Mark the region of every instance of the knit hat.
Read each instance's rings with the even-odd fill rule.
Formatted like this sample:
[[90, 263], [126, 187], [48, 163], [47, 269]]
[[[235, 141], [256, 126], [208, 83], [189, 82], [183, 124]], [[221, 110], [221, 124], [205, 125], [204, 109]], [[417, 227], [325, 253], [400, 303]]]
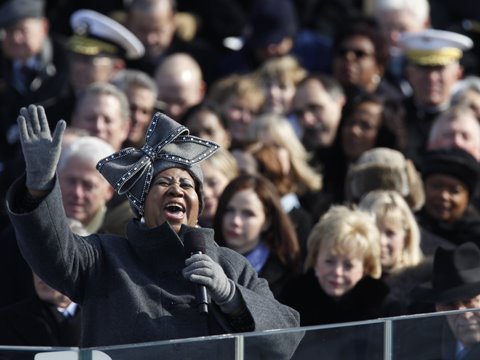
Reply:
[[153, 117], [146, 133], [145, 145], [140, 149], [126, 148], [99, 161], [96, 167], [119, 194], [126, 194], [135, 213], [139, 217], [143, 216], [145, 199], [150, 189], [152, 179], [159, 173], [170, 168], [181, 168], [187, 170], [194, 179], [200, 204], [200, 213], [203, 208], [203, 175], [199, 163], [210, 156], [219, 149], [219, 144], [189, 135], [189, 130], [164, 114], [157, 112]]
[[347, 172], [345, 194], [347, 200], [357, 202], [367, 193], [374, 190], [393, 190], [398, 192], [406, 201], [413, 211], [418, 210], [423, 206], [425, 199], [422, 180], [417, 170], [411, 160], [405, 158], [401, 152], [393, 149], [381, 147], [377, 147], [363, 153], [355, 163], [350, 166]]
[[44, 17], [45, 0], [9, 0], [3, 2], [0, 6], [0, 28], [7, 28], [14, 25], [18, 22], [24, 19], [31, 18], [40, 18]]
[[284, 38], [296, 36], [297, 26], [295, 8], [290, 0], [256, 0], [253, 4], [251, 11], [251, 20], [252, 32], [248, 40], [253, 48], [259, 48], [266, 47], [272, 44], [279, 44]]
[[468, 152], [458, 147], [430, 150], [427, 152], [422, 159], [421, 170], [423, 179], [425, 179], [432, 174], [443, 174], [451, 176], [459, 180], [467, 186], [470, 195], [474, 193], [478, 181], [479, 171], [479, 165], [476, 159]]

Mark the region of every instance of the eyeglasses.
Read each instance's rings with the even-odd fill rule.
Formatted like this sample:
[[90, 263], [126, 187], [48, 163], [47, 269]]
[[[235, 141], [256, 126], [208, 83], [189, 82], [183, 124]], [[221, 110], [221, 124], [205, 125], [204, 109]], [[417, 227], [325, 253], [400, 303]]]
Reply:
[[368, 52], [364, 50], [360, 49], [353, 49], [344, 47], [340, 47], [342, 48], [337, 49], [335, 55], [339, 57], [345, 58], [349, 53], [353, 54], [354, 58], [357, 59], [361, 59], [367, 57], [372, 56], [375, 54], [372, 52]]

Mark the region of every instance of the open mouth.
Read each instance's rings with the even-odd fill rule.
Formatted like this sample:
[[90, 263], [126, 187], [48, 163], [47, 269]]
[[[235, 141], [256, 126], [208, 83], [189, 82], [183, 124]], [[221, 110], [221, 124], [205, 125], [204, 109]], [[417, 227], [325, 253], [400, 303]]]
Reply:
[[166, 217], [168, 218], [175, 219], [183, 218], [184, 215], [186, 210], [183, 204], [175, 203], [167, 203], [164, 208]]

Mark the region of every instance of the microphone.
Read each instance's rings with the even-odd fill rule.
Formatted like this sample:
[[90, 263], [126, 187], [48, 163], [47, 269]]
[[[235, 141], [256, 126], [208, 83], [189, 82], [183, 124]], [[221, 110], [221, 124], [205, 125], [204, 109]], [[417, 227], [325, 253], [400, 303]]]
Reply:
[[[184, 236], [184, 246], [186, 253], [190, 256], [197, 254], [204, 254], [206, 246], [205, 245], [205, 240], [202, 234], [196, 231], [187, 231]], [[196, 284], [196, 302], [199, 312], [204, 315], [208, 314], [208, 306], [209, 302], [208, 299], [207, 288], [203, 285]]]

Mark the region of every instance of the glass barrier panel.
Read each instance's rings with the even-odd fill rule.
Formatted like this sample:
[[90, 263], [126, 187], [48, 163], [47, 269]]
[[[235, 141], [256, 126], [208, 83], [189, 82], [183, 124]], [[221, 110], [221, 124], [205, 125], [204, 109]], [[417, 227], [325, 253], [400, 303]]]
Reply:
[[236, 337], [232, 335], [217, 336], [175, 340], [137, 344], [133, 345], [102, 347], [96, 347], [95, 349], [109, 356], [110, 359], [119, 360], [181, 359], [194, 360], [214, 360], [235, 359], [236, 345]]
[[289, 359], [296, 360], [327, 359], [331, 360], [342, 359], [356, 359], [383, 360], [383, 345], [384, 339], [383, 335], [384, 321], [372, 321], [371, 322], [338, 324], [307, 327], [296, 329], [289, 329], [258, 333], [244, 334], [244, 359]]
[[368, 321], [326, 325], [252, 333], [234, 334], [207, 337], [93, 348], [89, 349], [67, 348], [0, 346], [0, 360], [148, 360], [152, 359], [217, 360], [231, 359], [235, 360], [278, 359], [307, 360], [315, 359], [394, 360], [457, 359], [456, 353], [461, 351], [469, 353], [461, 359], [465, 360], [480, 359], [480, 309], [462, 310], [395, 317]]
[[[461, 310], [436, 313], [423, 314], [401, 317], [392, 318], [392, 350], [391, 359], [398, 360], [451, 359], [480, 359], [480, 309], [470, 309], [466, 310]], [[464, 345], [469, 348], [464, 350], [465, 355], [462, 357], [455, 354], [462, 349]]]

